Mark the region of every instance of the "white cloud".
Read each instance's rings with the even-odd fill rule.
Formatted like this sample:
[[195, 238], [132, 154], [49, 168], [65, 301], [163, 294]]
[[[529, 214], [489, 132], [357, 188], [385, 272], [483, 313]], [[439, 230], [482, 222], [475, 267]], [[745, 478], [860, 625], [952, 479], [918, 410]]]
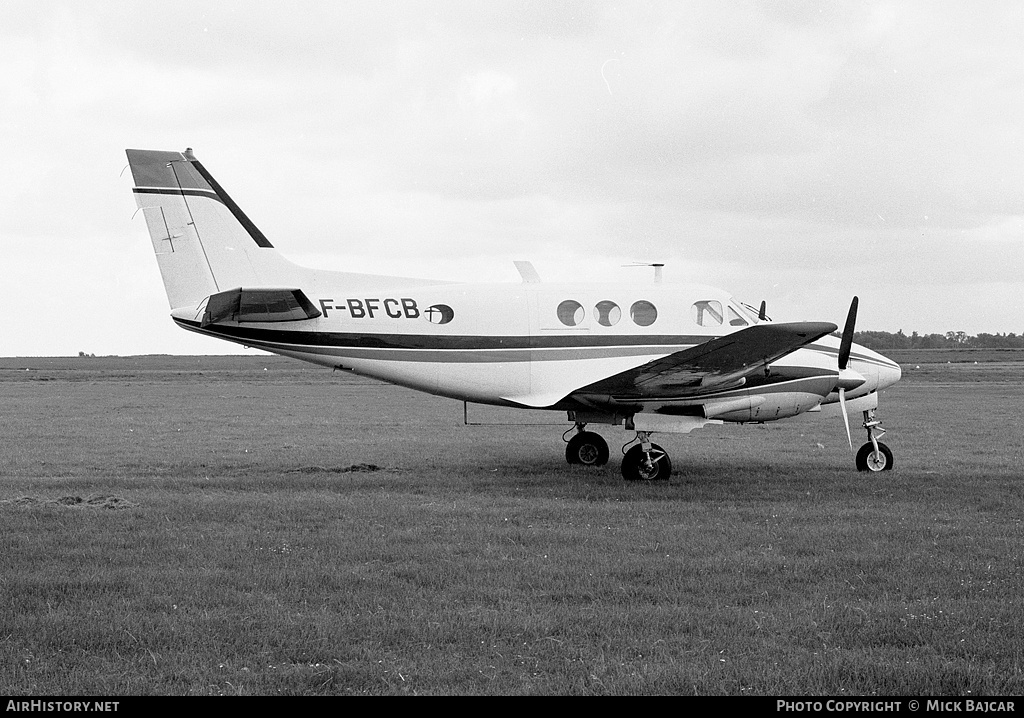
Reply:
[[[1020, 331], [1018, 311], [1004, 301], [1022, 285], [1021, 198], [1024, 194], [1024, 56], [1018, 37], [1024, 10], [1015, 4], [885, 3], [842, 4], [674, 2], [389, 2], [361, 3], [180, 2], [168, 5], [121, 2], [36, 3], [11, 0], [0, 7], [0, 120], [7, 171], [0, 175], [0, 231], [6, 299], [36, 295], [57, 276], [99, 313], [130, 295], [140, 308], [163, 307], [162, 291], [124, 176], [124, 147], [182, 149], [188, 145], [275, 243], [291, 256], [331, 257], [372, 270], [374, 260], [443, 276], [516, 277], [510, 259], [531, 258], [546, 276], [636, 277], [619, 265], [635, 260], [668, 261], [667, 278], [701, 279], [756, 301], [761, 298], [803, 318], [801, 305], [842, 318], [852, 293], [861, 293], [864, 328], [942, 331], [949, 315], [935, 296], [962, 294], [964, 331]], [[53, 304], [51, 315], [61, 330], [46, 340], [7, 325], [5, 353], [78, 352], [91, 336], [120, 351], [178, 351], [192, 341], [158, 313], [133, 335], [109, 332]]]

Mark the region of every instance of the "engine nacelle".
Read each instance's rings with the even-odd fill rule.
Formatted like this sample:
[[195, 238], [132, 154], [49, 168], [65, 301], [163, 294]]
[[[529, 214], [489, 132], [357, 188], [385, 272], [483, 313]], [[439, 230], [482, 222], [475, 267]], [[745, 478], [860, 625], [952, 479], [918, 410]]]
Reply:
[[823, 398], [819, 395], [807, 392], [780, 392], [767, 395], [757, 395], [707, 403], [704, 407], [705, 415], [709, 418], [714, 418], [732, 422], [765, 422], [792, 417], [811, 410], [818, 406]]

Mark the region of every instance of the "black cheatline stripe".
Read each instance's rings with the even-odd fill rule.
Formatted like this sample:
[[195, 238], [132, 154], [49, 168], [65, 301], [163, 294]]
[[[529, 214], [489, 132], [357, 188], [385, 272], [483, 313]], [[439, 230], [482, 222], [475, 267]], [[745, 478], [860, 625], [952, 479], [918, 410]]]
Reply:
[[235, 217], [238, 222], [243, 226], [258, 246], [266, 248], [273, 248], [273, 246], [265, 236], [252, 222], [216, 181], [207, 171], [198, 160], [190, 160], [192, 165], [214, 190], [220, 200], [225, 204]]
[[[251, 340], [305, 346], [381, 349], [444, 350], [491, 350], [556, 349], [634, 347], [651, 347], [656, 350], [677, 351], [676, 347], [684, 347], [707, 341], [708, 337], [676, 336], [672, 335], [591, 337], [568, 336], [548, 337], [508, 336], [439, 336], [416, 334], [379, 334], [299, 331], [236, 326], [211, 325], [201, 329], [204, 333], [234, 340]], [[200, 322], [174, 318], [179, 325], [200, 329]]]
[[[175, 322], [184, 329], [251, 347], [275, 353], [312, 355], [346, 360], [365, 359], [389, 361], [452, 363], [506, 363], [560, 361], [583, 358], [620, 358], [675, 350], [680, 347], [620, 346], [578, 346], [566, 348], [548, 348], [538, 354], [530, 347], [510, 348], [455, 348], [442, 346], [435, 348], [393, 346], [370, 346], [337, 342], [330, 344], [322, 341], [311, 343], [292, 342], [285, 339], [263, 340], [247, 334], [229, 334], [204, 328], [198, 323], [174, 318]], [[579, 356], [582, 351], [586, 357]]]
[[[899, 367], [898, 363], [886, 357], [882, 356], [881, 360], [852, 350], [850, 359], [874, 365], [880, 367], [890, 368]], [[816, 344], [812, 344], [802, 348], [807, 348], [830, 357], [835, 357], [838, 362], [838, 348], [826, 347]]]
[[[514, 336], [441, 336], [417, 334], [379, 334], [285, 330], [238, 326], [211, 325], [202, 329], [199, 322], [173, 318], [178, 325], [212, 336], [240, 343], [257, 342], [268, 345], [288, 345], [313, 349], [346, 349], [449, 352], [454, 351], [499, 351], [549, 350], [553, 352], [592, 349], [646, 349], [649, 353], [665, 352], [670, 354], [708, 341], [716, 337], [688, 335], [617, 336], [599, 337], [564, 336], [544, 337]], [[836, 357], [837, 349], [811, 345], [811, 349], [827, 356]], [[852, 357], [882, 367], [893, 366], [870, 357]], [[819, 368], [807, 367], [806, 372], [820, 372]]]

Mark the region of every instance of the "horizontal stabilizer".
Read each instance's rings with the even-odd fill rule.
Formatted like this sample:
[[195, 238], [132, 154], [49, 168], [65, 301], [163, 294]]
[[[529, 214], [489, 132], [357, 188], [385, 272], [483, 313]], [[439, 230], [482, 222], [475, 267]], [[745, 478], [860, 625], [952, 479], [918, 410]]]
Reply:
[[275, 322], [298, 321], [317, 318], [323, 313], [314, 306], [300, 289], [250, 289], [236, 288], [209, 296], [201, 324], [202, 327], [224, 321], [247, 322]]

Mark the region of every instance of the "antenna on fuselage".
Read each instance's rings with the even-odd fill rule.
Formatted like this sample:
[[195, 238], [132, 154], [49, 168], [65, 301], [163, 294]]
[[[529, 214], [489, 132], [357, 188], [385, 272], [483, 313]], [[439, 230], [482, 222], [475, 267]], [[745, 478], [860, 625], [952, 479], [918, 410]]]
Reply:
[[523, 283], [541, 283], [541, 278], [531, 262], [527, 261], [522, 261], [516, 260], [514, 263], [522, 279]]
[[654, 276], [654, 282], [660, 284], [663, 280], [663, 274], [662, 270], [665, 265], [664, 263], [649, 263], [635, 262], [628, 265], [622, 265], [628, 267], [653, 267], [655, 271]]

